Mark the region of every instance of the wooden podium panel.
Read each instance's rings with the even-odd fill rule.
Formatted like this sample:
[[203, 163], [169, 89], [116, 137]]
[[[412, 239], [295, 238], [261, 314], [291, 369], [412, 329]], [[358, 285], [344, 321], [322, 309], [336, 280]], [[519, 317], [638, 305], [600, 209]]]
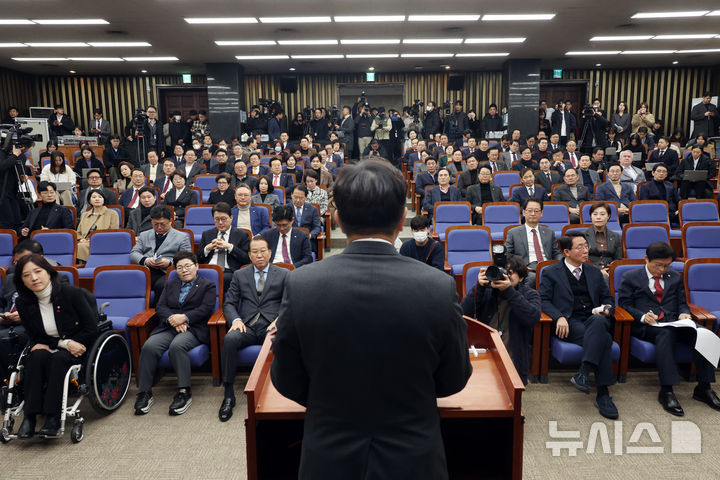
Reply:
[[[437, 399], [450, 479], [512, 478], [522, 479], [523, 435], [524, 418], [521, 412], [521, 397], [524, 387], [500, 338], [496, 331], [467, 317], [469, 345], [486, 350], [476, 356], [470, 353], [473, 372], [465, 388], [451, 397]], [[248, 406], [246, 424], [248, 479], [297, 479], [305, 408], [280, 394], [270, 380], [270, 366], [272, 362], [272, 336], [267, 336], [245, 388]]]

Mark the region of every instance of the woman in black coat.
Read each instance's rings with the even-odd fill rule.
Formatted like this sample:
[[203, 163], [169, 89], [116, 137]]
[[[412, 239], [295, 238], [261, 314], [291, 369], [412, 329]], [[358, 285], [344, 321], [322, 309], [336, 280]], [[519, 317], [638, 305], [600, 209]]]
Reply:
[[477, 283], [461, 302], [463, 314], [469, 316], [498, 330], [522, 381], [527, 384], [530, 365], [530, 345], [535, 324], [541, 319], [541, 299], [537, 291], [524, 283], [528, 273], [527, 266], [521, 257], [509, 254], [506, 261], [507, 278], [503, 281], [491, 282], [486, 277], [486, 267], [480, 270]]
[[195, 192], [186, 188], [186, 179], [185, 175], [182, 171], [176, 170], [170, 177], [174, 187], [176, 187], [167, 192], [164, 203], [174, 208], [175, 218], [175, 228], [183, 228], [184, 224], [185, 210], [188, 205], [198, 204]]
[[25, 401], [23, 422], [18, 432], [19, 438], [29, 438], [34, 435], [37, 414], [45, 414], [45, 423], [38, 433], [49, 436], [57, 436], [60, 428], [61, 403], [66, 372], [71, 366], [81, 362], [86, 351], [97, 338], [97, 316], [81, 289], [60, 283], [57, 273], [42, 255], [32, 254], [24, 257], [17, 263], [14, 281], [18, 295], [16, 306], [32, 347], [25, 360], [24, 381]]

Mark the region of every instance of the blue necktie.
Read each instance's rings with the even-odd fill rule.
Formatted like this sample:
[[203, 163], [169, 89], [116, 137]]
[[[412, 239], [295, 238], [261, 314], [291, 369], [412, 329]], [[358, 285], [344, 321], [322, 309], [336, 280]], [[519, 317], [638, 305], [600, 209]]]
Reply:
[[296, 221], [298, 225], [300, 225], [301, 215], [301, 211], [300, 207], [296, 207]]
[[179, 302], [180, 304], [184, 303], [185, 300], [192, 287], [193, 283], [191, 282], [183, 282], [180, 291], [179, 298]]

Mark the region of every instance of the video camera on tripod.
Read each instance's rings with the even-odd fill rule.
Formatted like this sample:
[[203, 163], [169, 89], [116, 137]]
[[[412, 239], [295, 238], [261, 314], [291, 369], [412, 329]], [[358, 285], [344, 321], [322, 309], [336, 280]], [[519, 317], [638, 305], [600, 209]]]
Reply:
[[418, 119], [421, 111], [424, 105], [424, 102], [420, 101], [419, 99], [415, 99], [410, 107], [410, 114], [414, 119], [416, 123]]
[[444, 115], [447, 116], [452, 114], [452, 108], [453, 102], [450, 100], [446, 100], [443, 104]]
[[261, 114], [269, 117], [273, 117], [279, 113], [284, 111], [282, 104], [276, 100], [259, 98], [258, 101], [258, 107], [262, 107]]
[[20, 121], [13, 124], [4, 124], [0, 125], [0, 138], [2, 142], [2, 149], [9, 154], [12, 153], [12, 147], [28, 149], [32, 147], [35, 141], [42, 141], [42, 135], [28, 135], [34, 129], [30, 128], [22, 128]]

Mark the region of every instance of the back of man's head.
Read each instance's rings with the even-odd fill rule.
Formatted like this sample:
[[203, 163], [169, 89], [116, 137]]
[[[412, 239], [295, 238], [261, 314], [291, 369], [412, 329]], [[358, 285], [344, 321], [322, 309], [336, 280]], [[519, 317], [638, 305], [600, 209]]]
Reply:
[[42, 245], [38, 242], [31, 239], [27, 239], [20, 242], [14, 247], [12, 251], [13, 255], [23, 252], [28, 252], [37, 254], [44, 255], [44, 251]]
[[345, 166], [339, 173], [333, 189], [339, 218], [343, 229], [347, 235], [359, 235], [382, 234], [392, 236], [403, 215], [406, 201], [406, 183], [400, 171], [387, 162], [379, 160], [367, 160], [357, 164]]

